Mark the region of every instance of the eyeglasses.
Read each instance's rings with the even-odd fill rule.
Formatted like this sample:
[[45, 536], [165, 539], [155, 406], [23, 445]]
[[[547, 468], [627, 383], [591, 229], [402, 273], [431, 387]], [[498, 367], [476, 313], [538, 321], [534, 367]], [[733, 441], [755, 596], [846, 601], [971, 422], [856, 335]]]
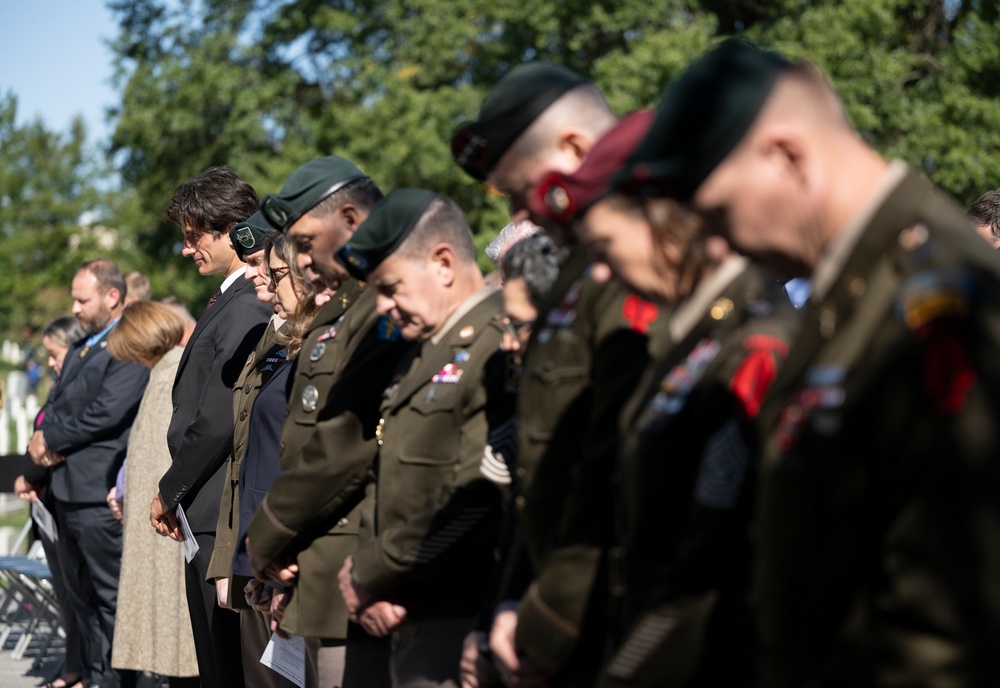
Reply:
[[276, 289], [281, 280], [289, 273], [290, 269], [287, 265], [284, 267], [276, 267], [278, 268], [269, 267], [269, 274], [272, 288]]
[[520, 320], [508, 319], [505, 324], [511, 332], [515, 334], [530, 330], [534, 325], [536, 321], [535, 319], [527, 320]]

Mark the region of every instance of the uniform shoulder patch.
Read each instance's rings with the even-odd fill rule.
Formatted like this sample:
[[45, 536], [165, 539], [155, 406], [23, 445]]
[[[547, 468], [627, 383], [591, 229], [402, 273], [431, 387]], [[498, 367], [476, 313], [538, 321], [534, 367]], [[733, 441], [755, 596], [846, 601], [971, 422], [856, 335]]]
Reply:
[[951, 266], [926, 270], [918, 273], [906, 280], [898, 290], [895, 306], [896, 315], [911, 331], [922, 333], [933, 323], [942, 320], [964, 318], [970, 309], [975, 290], [971, 275], [963, 268]]
[[629, 295], [624, 299], [621, 312], [623, 317], [628, 321], [630, 329], [641, 334], [646, 334], [650, 325], [658, 318], [658, 307], [653, 303], [643, 300], [635, 295]]

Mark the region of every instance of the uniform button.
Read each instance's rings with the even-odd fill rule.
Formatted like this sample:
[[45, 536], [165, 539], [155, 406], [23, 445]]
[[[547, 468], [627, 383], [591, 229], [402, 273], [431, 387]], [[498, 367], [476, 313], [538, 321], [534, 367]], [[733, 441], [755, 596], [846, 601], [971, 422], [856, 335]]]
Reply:
[[835, 311], [831, 309], [826, 309], [821, 312], [819, 326], [821, 336], [827, 339], [832, 338], [836, 331], [837, 325], [837, 316]]
[[337, 523], [338, 527], [346, 527], [348, 524], [348, 519], [346, 518], [340, 518]]
[[517, 475], [522, 478], [526, 477], [527, 472], [525, 468], [523, 467], [518, 467], [516, 471]]
[[848, 288], [851, 295], [855, 298], [860, 298], [865, 294], [867, 287], [865, 280], [860, 277], [856, 277], [850, 281]]
[[515, 501], [515, 505], [519, 508], [523, 508], [525, 505], [526, 501], [524, 496], [520, 495], [516, 497]]
[[249, 394], [250, 393], [252, 388], [250, 384], [248, 383], [247, 383], [244, 388], [245, 393]]
[[244, 421], [247, 417], [247, 413], [244, 409], [244, 411], [241, 411], [239, 416], [239, 420]]
[[285, 449], [285, 442], [281, 441], [283, 442], [280, 442], [280, 451], [284, 451]]

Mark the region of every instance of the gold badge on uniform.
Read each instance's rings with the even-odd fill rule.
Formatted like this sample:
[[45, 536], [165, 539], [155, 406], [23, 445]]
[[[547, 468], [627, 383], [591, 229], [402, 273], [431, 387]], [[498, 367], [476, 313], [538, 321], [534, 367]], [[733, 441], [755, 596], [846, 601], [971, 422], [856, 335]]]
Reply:
[[309, 385], [303, 390], [301, 399], [303, 411], [311, 412], [316, 409], [319, 396], [317, 388], [313, 385]]

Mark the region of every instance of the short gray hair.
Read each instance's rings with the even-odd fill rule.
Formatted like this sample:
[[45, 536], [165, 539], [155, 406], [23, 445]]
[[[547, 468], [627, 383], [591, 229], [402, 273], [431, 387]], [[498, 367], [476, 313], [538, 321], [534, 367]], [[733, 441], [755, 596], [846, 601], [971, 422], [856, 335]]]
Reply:
[[486, 246], [485, 251], [487, 256], [501, 272], [501, 278], [504, 272], [502, 266], [504, 256], [513, 245], [527, 238], [540, 232], [541, 228], [528, 220], [524, 220], [516, 223], [510, 223], [504, 227], [492, 241]]

